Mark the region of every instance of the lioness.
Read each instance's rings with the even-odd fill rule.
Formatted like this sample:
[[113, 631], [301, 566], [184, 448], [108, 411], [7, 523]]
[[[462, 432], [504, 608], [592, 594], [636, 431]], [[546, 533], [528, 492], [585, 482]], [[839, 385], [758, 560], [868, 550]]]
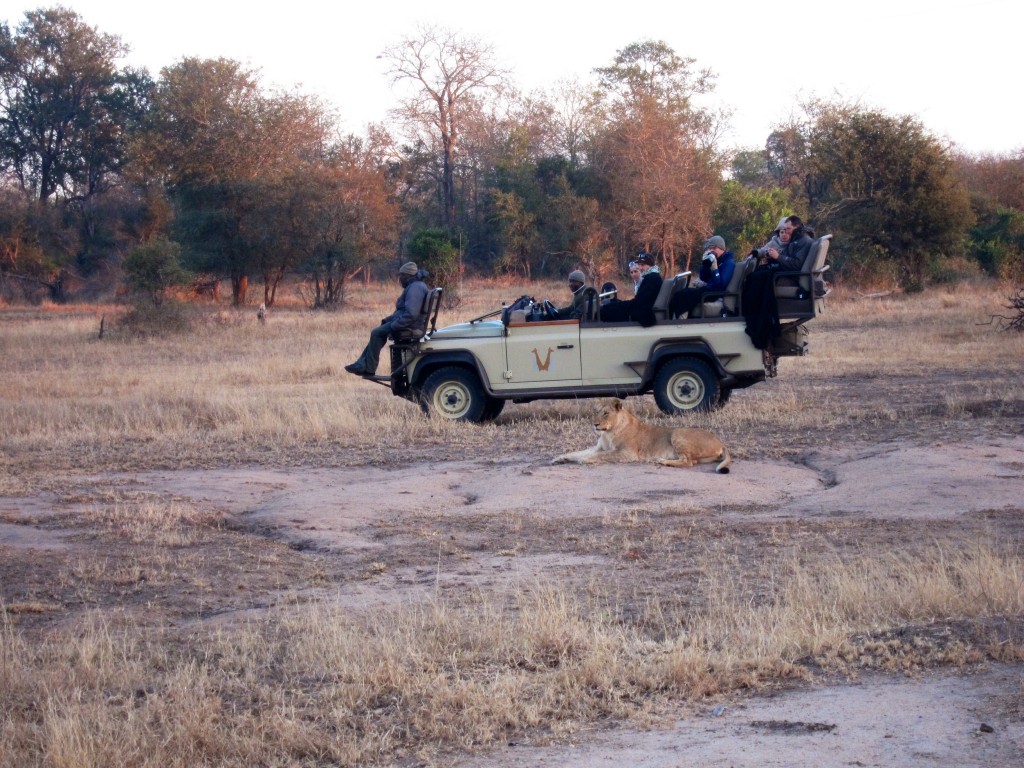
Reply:
[[720, 439], [706, 430], [694, 428], [673, 428], [656, 426], [644, 423], [627, 408], [623, 400], [612, 398], [602, 402], [594, 420], [594, 426], [599, 435], [597, 445], [590, 449], [561, 455], [553, 460], [552, 464], [573, 463], [625, 462], [652, 459], [665, 466], [690, 467], [696, 464], [718, 462], [716, 473], [729, 473], [730, 455]]

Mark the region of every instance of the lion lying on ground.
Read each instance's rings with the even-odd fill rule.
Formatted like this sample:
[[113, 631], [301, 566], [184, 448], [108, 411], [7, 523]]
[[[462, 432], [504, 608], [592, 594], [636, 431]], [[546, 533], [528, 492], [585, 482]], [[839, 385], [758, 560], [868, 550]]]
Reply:
[[612, 398], [602, 402], [594, 420], [594, 426], [599, 435], [597, 445], [589, 449], [562, 455], [554, 459], [552, 463], [579, 463], [626, 462], [652, 459], [665, 466], [691, 467], [696, 464], [718, 462], [716, 473], [729, 473], [730, 455], [720, 439], [706, 430], [694, 428], [673, 428], [650, 425], [643, 422], [629, 410], [623, 400]]

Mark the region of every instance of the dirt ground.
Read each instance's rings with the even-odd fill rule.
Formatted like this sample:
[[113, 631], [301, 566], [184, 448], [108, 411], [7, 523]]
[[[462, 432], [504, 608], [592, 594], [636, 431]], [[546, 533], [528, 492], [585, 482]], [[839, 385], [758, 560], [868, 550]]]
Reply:
[[[651, 593], [680, 582], [687, 555], [712, 546], [792, 548], [830, 546], [839, 552], [984, 534], [1008, 541], [1024, 541], [1024, 436], [1009, 434], [987, 438], [974, 433], [959, 439], [904, 439], [810, 450], [790, 460], [741, 458], [726, 477], [706, 467], [684, 471], [652, 465], [550, 466], [546, 457], [492, 455], [443, 463], [409, 461], [392, 467], [196, 469], [77, 477], [78, 493], [0, 498], [0, 547], [5, 600], [57, 605], [68, 611], [112, 606], [170, 624], [197, 621], [196, 600], [203, 602], [202, 620], [216, 622], [290, 601], [329, 598], [355, 610], [477, 589], [503, 589], [521, 580], [567, 574]], [[867, 673], [856, 680], [827, 680], [760, 695], [734, 696], [682, 711], [661, 728], [581, 731], [572, 744], [546, 744], [544, 738], [525, 738], [488, 754], [462, 758], [457, 765], [496, 768], [616, 764], [636, 766], [967, 766], [1024, 765], [1024, 665], [993, 663], [969, 669], [918, 671], [913, 676]], [[217, 513], [227, 525], [204, 534], [172, 564], [140, 555], [128, 570], [119, 557], [122, 545], [80, 514], [112, 499], [178, 499]], [[91, 591], [67, 576], [86, 557], [122, 563], [125, 575]], [[60, 618], [43, 610], [19, 616], [21, 627], [45, 629]], [[686, 532], [659, 546], [650, 532], [669, 528]], [[171, 583], [174, 569], [202, 574], [194, 583]]]

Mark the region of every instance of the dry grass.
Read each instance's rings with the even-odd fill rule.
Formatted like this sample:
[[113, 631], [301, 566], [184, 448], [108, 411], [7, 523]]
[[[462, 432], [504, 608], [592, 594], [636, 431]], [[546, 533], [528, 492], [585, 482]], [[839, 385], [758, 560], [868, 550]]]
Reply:
[[[353, 298], [356, 306], [341, 313], [275, 312], [263, 327], [252, 312], [207, 309], [197, 317], [193, 333], [164, 340], [116, 341], [95, 339], [99, 312], [0, 316], [0, 451], [12, 472], [23, 476], [41, 463], [51, 469], [131, 469], [248, 463], [303, 464], [361, 464], [402, 449], [407, 435], [415, 445], [437, 443], [485, 450], [496, 442], [494, 425], [470, 431], [421, 417], [418, 407], [340, 370], [359, 353], [368, 329], [384, 312], [394, 289], [380, 285]], [[943, 407], [953, 419], [1004, 403], [1008, 409], [1020, 405], [1019, 382], [1024, 365], [1024, 336], [980, 324], [1005, 301], [1003, 288], [968, 287], [958, 291], [878, 299], [854, 299], [837, 290], [825, 314], [812, 325], [812, 356], [782, 361], [779, 379], [737, 393], [728, 407], [709, 421], [743, 446], [743, 437], [785, 425], [784, 443], [792, 445], [791, 433], [823, 426], [890, 424], [916, 412], [923, 388], [940, 388]], [[552, 445], [559, 444], [566, 421], [589, 411], [589, 403], [549, 402], [507, 407], [496, 429], [503, 434], [534, 431], [539, 420], [551, 431]], [[453, 322], [478, 315], [521, 292], [516, 286], [484, 285], [465, 293], [474, 297], [440, 319]], [[845, 397], [851, 385], [877, 390], [876, 397]], [[650, 397], [638, 404], [641, 414], [659, 418]], [[558, 296], [563, 287], [551, 284], [533, 294]], [[876, 381], [883, 375], [888, 382], [883, 391]], [[0, 481], [0, 490], [18, 490]]]
[[328, 603], [263, 615], [247, 625], [195, 631], [182, 646], [168, 632], [109, 627], [100, 617], [87, 618], [76, 636], [58, 634], [35, 646], [25, 642], [8, 621], [0, 634], [0, 690], [4, 691], [0, 752], [15, 760], [1, 764], [185, 766], [321, 763], [359, 766], [409, 756], [432, 760], [447, 750], [493, 744], [525, 730], [542, 727], [553, 737], [609, 717], [650, 718], [670, 700], [692, 701], [809, 675], [810, 664], [905, 669], [936, 662], [965, 664], [985, 657], [969, 640], [945, 642], [878, 637], [893, 626], [925, 625], [952, 617], [980, 621], [995, 616], [1020, 616], [1024, 607], [1024, 561], [980, 543], [966, 549], [804, 565], [791, 560], [773, 563], [766, 573], [772, 589], [757, 594], [719, 569], [729, 563], [709, 563], [709, 577], [695, 585], [694, 598], [704, 607], [681, 613], [660, 604], [647, 605], [645, 622], [623, 623], [609, 594], [580, 599], [551, 584], [534, 583], [504, 597], [475, 594], [458, 606], [443, 601], [385, 609], [368, 618]]
[[[910, 524], [819, 522], [727, 526], [699, 514], [704, 503], [686, 500], [656, 517], [642, 503], [607, 518], [554, 521], [517, 515], [487, 520], [433, 510], [381, 536], [386, 546], [367, 554], [297, 551], [218, 509], [138, 491], [104, 480], [102, 472], [214, 466], [360, 465], [494, 457], [516, 441], [548, 451], [580, 441], [592, 402], [510, 405], [497, 423], [474, 428], [425, 419], [416, 407], [341, 371], [395, 296], [393, 286], [370, 286], [341, 314], [276, 311], [262, 327], [251, 311], [200, 310], [190, 335], [160, 340], [97, 340], [98, 318], [116, 309], [0, 311], [0, 525], [34, 525], [69, 536], [67, 548], [43, 552], [2, 549], [0, 574], [0, 766], [162, 766], [444, 764], [446, 753], [518, 738], [555, 739], [611, 719], [651, 720], [679, 705], [827, 674], [1024, 658], [1024, 570], [1015, 518], [930, 528], [927, 543]], [[693, 420], [725, 435], [735, 455], [797, 456], [831, 442], [930, 441], [963, 434], [1020, 434], [1024, 337], [981, 324], [1006, 301], [1007, 288], [970, 286], [955, 290], [869, 300], [836, 292], [811, 332], [812, 356], [781, 361], [779, 379], [736, 393], [725, 410]], [[435, 592], [428, 601], [396, 600], [370, 608], [350, 601], [352, 584], [379, 583], [444, 552], [458, 558], [457, 536], [469, 530], [487, 539], [494, 556], [574, 555], [594, 563], [490, 588]], [[480, 284], [442, 322], [466, 320], [524, 292], [514, 285]], [[45, 515], [18, 511], [19, 497], [51, 499]], [[663, 420], [646, 397], [635, 404], [641, 416]], [[531, 293], [559, 297], [564, 288], [552, 283]]]

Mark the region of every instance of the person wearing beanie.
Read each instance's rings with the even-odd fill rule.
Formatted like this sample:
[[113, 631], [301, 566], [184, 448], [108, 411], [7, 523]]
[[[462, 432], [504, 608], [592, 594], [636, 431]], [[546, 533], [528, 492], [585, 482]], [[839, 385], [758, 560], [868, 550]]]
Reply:
[[727, 250], [725, 240], [721, 236], [715, 235], [710, 238], [705, 242], [702, 250], [706, 253], [712, 249], [717, 249], [723, 251]]
[[586, 275], [580, 270], [573, 270], [568, 277], [569, 288], [572, 294], [572, 301], [569, 306], [557, 309], [559, 319], [582, 319], [585, 312], [585, 293], [584, 289], [586, 281]]
[[410, 261], [402, 265], [398, 271], [398, 276], [403, 290], [396, 303], [396, 311], [389, 316], [382, 319], [381, 324], [371, 331], [369, 341], [358, 359], [354, 363], [344, 366], [347, 372], [357, 375], [369, 377], [375, 375], [379, 362], [379, 356], [389, 337], [400, 331], [425, 329], [425, 313], [429, 291], [427, 286], [420, 277], [420, 271], [415, 263]]
[[660, 291], [663, 280], [651, 254], [642, 251], [634, 260], [641, 271], [640, 283], [635, 298], [628, 300], [609, 303], [601, 307], [601, 320], [607, 322], [615, 322], [634, 321], [645, 327], [653, 326], [656, 322], [653, 307]]
[[736, 266], [733, 253], [726, 250], [725, 238], [715, 235], [704, 242], [704, 251], [697, 279], [693, 281], [693, 285], [675, 293], [670, 300], [670, 317], [688, 316], [702, 301], [705, 294], [716, 292], [725, 292], [734, 273]]

